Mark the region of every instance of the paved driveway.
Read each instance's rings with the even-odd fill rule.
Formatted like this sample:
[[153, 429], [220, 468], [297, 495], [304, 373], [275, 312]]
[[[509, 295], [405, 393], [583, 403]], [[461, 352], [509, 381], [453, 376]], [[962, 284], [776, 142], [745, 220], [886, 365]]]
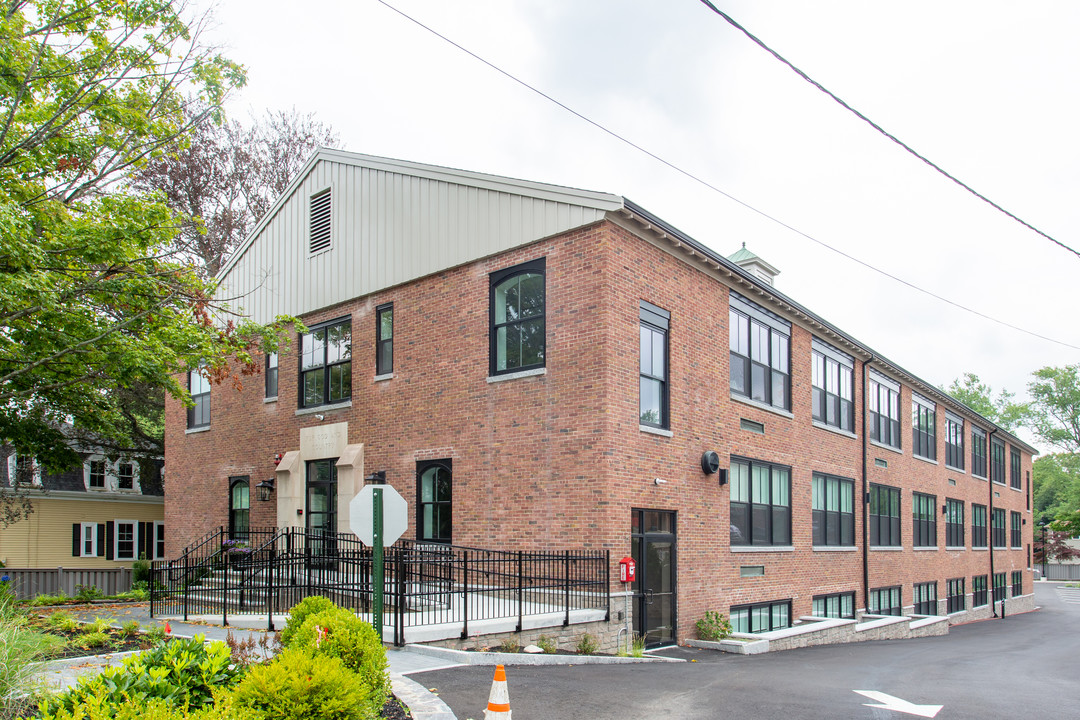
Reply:
[[[515, 720], [565, 719], [628, 720], [639, 718], [738, 718], [748, 720], [823, 718], [912, 718], [916, 715], [866, 706], [876, 701], [853, 692], [857, 690], [882, 693], [916, 704], [943, 705], [936, 718], [1080, 718], [1080, 589], [1068, 589], [1058, 583], [1037, 583], [1036, 598], [1040, 611], [953, 627], [948, 636], [904, 641], [884, 641], [804, 649], [746, 657], [682, 648], [667, 652], [695, 662], [634, 665], [507, 667], [508, 688]], [[411, 679], [436, 690], [462, 720], [482, 718], [493, 675], [490, 667], [466, 667], [411, 674]]]

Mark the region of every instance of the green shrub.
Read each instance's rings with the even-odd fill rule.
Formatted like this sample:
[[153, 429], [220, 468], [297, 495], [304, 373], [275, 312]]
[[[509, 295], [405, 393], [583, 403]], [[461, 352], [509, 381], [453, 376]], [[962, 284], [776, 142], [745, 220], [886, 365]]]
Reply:
[[29, 605], [35, 607], [57, 605], [64, 604], [70, 602], [71, 598], [61, 591], [55, 595], [43, 594], [37, 596], [29, 601]]
[[48, 616], [45, 624], [50, 629], [62, 632], [73, 632], [78, 629], [78, 624], [74, 617], [69, 613], [64, 611], [57, 611]]
[[536, 645], [542, 649], [545, 654], [554, 654], [557, 650], [557, 641], [544, 635], [541, 635], [538, 639]]
[[504, 639], [500, 644], [497, 649], [498, 652], [511, 653], [519, 653], [521, 650], [521, 645], [515, 637], [511, 636]]
[[281, 644], [285, 647], [290, 647], [293, 637], [309, 616], [315, 613], [321, 612], [338, 607], [330, 600], [322, 596], [309, 596], [291, 608], [289, 612], [285, 628], [281, 632]]
[[146, 639], [153, 643], [159, 643], [164, 641], [166, 637], [166, 632], [164, 626], [153, 626], [148, 629], [145, 632]]
[[598, 644], [596, 638], [587, 632], [582, 634], [576, 646], [577, 653], [583, 655], [591, 655], [598, 651]]
[[124, 600], [145, 601], [149, 599], [149, 592], [144, 588], [134, 588], [131, 590], [126, 592], [118, 593], [112, 597], [119, 600]]
[[132, 563], [132, 574], [133, 586], [138, 583], [143, 583], [144, 586], [149, 582], [151, 566], [150, 562], [146, 557], [145, 553], [140, 553], [139, 558]]
[[142, 702], [114, 704], [103, 686], [100, 693], [87, 696], [82, 704], [75, 707], [64, 707], [51, 705], [44, 711], [40, 710], [35, 720], [184, 720], [190, 717], [183, 709], [172, 706], [168, 701], [160, 699], [148, 699]]
[[110, 637], [106, 632], [86, 632], [84, 631], [75, 642], [80, 647], [87, 649], [91, 649], [103, 647], [109, 643]]
[[104, 596], [103, 592], [95, 585], [77, 585], [74, 599], [80, 602], [88, 602], [94, 600], [103, 598]]
[[631, 648], [630, 653], [631, 657], [639, 658], [643, 658], [646, 643], [646, 639], [644, 635], [635, 633], [632, 637], [631, 642]]
[[130, 620], [121, 625], [119, 632], [122, 637], [129, 638], [135, 637], [139, 633], [140, 623], [136, 620]]
[[[351, 611], [334, 606], [330, 609], [309, 615], [293, 636], [290, 647], [340, 659], [346, 668], [359, 674], [361, 678], [372, 690], [372, 699], [381, 707], [389, 690], [389, 683], [386, 671], [387, 665], [385, 650], [380, 639], [371, 625], [361, 620]], [[315, 628], [322, 628], [322, 638], [319, 631]]]
[[231, 694], [234, 709], [252, 711], [264, 720], [286, 720], [312, 718], [331, 720], [366, 720], [378, 718], [383, 703], [374, 701], [372, 689], [366, 685], [359, 675], [349, 670], [340, 659], [323, 655], [316, 657], [310, 651], [294, 648], [285, 651], [269, 664], [253, 666]]
[[111, 627], [111, 624], [109, 620], [103, 618], [97, 617], [93, 621], [85, 623], [81, 628], [81, 632], [85, 634], [102, 633], [107, 633]]
[[728, 638], [732, 632], [732, 627], [729, 620], [726, 619], [722, 613], [711, 611], [706, 611], [704, 617], [696, 622], [697, 631], [700, 639], [710, 641], [718, 641]]

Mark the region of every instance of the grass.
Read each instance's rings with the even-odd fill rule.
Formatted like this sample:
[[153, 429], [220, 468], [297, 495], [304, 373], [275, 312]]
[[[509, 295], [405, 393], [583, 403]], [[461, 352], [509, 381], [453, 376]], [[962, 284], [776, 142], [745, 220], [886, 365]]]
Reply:
[[32, 697], [39, 691], [34, 682], [34, 670], [32, 663], [45, 658], [64, 645], [64, 640], [35, 629], [29, 625], [25, 610], [17, 606], [9, 595], [0, 595], [0, 720], [10, 720], [21, 715], [27, 709], [37, 702]]

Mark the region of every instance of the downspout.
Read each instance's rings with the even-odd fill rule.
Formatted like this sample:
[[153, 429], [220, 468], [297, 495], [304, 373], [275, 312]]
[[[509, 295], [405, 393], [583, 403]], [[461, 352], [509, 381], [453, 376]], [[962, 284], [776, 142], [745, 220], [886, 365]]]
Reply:
[[862, 477], [863, 507], [862, 552], [864, 603], [865, 612], [869, 612], [869, 536], [868, 528], [869, 522], [869, 494], [867, 468], [868, 451], [867, 416], [868, 399], [866, 394], [868, 365], [875, 360], [875, 356], [871, 354], [870, 359], [863, 362], [862, 383], [861, 391], [862, 401]]
[[992, 617], [997, 618], [996, 604], [994, 598], [994, 555], [993, 518], [994, 514], [993, 499], [994, 490], [993, 471], [993, 436], [997, 429], [989, 431], [987, 439], [987, 449], [989, 470], [988, 474], [988, 513], [987, 522], [989, 530], [989, 578], [988, 587], [990, 594], [990, 604], [992, 611]]

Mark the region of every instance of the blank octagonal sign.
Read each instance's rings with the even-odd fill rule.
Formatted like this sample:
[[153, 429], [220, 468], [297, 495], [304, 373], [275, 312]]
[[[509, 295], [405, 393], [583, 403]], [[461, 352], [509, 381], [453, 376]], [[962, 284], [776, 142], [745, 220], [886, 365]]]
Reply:
[[391, 485], [367, 485], [349, 502], [350, 524], [353, 531], [365, 545], [374, 546], [373, 527], [373, 496], [376, 489], [382, 490], [383, 517], [383, 531], [382, 546], [386, 547], [391, 545], [404, 534], [408, 524], [408, 503]]

